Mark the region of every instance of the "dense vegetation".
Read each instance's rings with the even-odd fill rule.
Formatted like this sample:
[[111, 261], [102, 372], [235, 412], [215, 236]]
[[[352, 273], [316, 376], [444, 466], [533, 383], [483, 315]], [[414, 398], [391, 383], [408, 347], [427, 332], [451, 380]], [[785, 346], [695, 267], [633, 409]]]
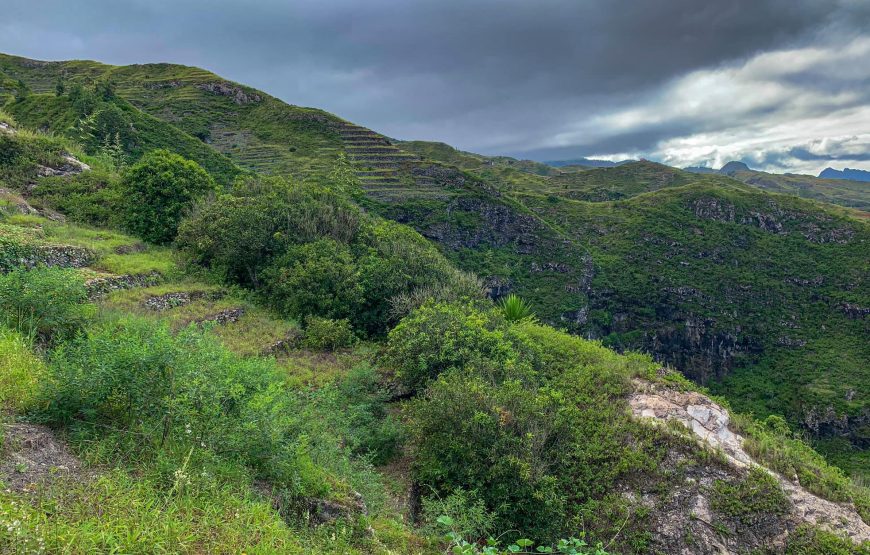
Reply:
[[[535, 166], [491, 158], [469, 173], [440, 164], [415, 166], [449, 181], [438, 193], [390, 203], [369, 195], [333, 148], [332, 116], [293, 107], [193, 68], [163, 65], [117, 68], [80, 61], [32, 66], [3, 56], [0, 71], [28, 81], [10, 96], [7, 108], [31, 123], [31, 115], [78, 94], [107, 104], [84, 136], [71, 133], [94, 114], [57, 112], [55, 135], [27, 131], [1, 111], [15, 132], [0, 132], [0, 189], [0, 400], [9, 440], [0, 440], [0, 464], [22, 447], [20, 435], [39, 423], [72, 451], [74, 472], [0, 489], [0, 551], [96, 552], [503, 553], [645, 553], [696, 548], [691, 532], [710, 527], [735, 549], [767, 549], [765, 533], [783, 538], [779, 553], [865, 553], [839, 534], [792, 522], [789, 496], [766, 470], [737, 470], [677, 424], [658, 426], [632, 416], [628, 399], [640, 382], [685, 392], [697, 387], [644, 354], [614, 352], [648, 347], [642, 331], [661, 325], [660, 307], [689, 311], [724, 333], [753, 320], [746, 333], [779, 339], [765, 327], [798, 320], [800, 336], [825, 363], [830, 389], [781, 385], [733, 400], [732, 405], [791, 415], [807, 403], [827, 402], [849, 386], [858, 393], [836, 410], [858, 412], [867, 379], [846, 371], [868, 355], [859, 338], [864, 320], [846, 321], [826, 340], [813, 331], [832, 322], [832, 307], [864, 302], [864, 280], [856, 263], [867, 231], [851, 214], [718, 181], [667, 181], [631, 178], [632, 165], [619, 169], [633, 188], [622, 202], [579, 202], [563, 191], [600, 191], [598, 177], [584, 176], [546, 190], [565, 174], [528, 176]], [[870, 517], [870, 494], [805, 444], [781, 417], [736, 419], [753, 458], [817, 495], [855, 507], [865, 521]], [[138, 107], [179, 115], [171, 132], [216, 142], [218, 130], [251, 124], [252, 135], [231, 140], [274, 141], [273, 176], [242, 172], [188, 149], [121, 135], [124, 110], [144, 118]], [[726, 394], [737, 390], [740, 379], [771, 380], [770, 365], [791, 361], [789, 380], [808, 368], [793, 346], [765, 344], [764, 359], [753, 351], [729, 368]], [[691, 496], [708, 497], [712, 520], [667, 533], [666, 520], [684, 515]], [[793, 258], [794, 279], [809, 280], [824, 263], [824, 297], [817, 298], [782, 281], [784, 256]], [[728, 311], [709, 299], [723, 282], [748, 284], [750, 293], [727, 296]], [[252, 170], [263, 168], [246, 145], [218, 146]], [[488, 276], [490, 289], [519, 291], [493, 304], [477, 278], [454, 265]], [[684, 299], [660, 298], [665, 287], [683, 287], [690, 274], [697, 292]], [[31, 468], [0, 466], [0, 480], [30, 476]], [[771, 231], [756, 209], [766, 203], [783, 228]], [[50, 175], [72, 155], [91, 166]], [[549, 326], [561, 323], [604, 340], [588, 340]], [[709, 259], [728, 267], [728, 274], [693, 266]], [[794, 318], [774, 311], [784, 297], [784, 310], [802, 309]]]

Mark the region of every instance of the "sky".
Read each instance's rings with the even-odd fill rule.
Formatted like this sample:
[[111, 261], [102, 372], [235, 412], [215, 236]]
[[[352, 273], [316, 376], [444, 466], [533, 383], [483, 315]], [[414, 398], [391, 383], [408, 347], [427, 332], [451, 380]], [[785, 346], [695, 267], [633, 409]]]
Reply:
[[4, 0], [0, 22], [0, 51], [42, 60], [91, 59], [114, 64], [169, 62], [204, 67], [227, 78], [256, 87], [293, 104], [321, 108], [395, 138], [443, 141], [463, 150], [543, 160], [589, 157], [610, 159], [647, 158], [676, 166], [701, 165], [718, 167], [730, 160], [742, 160], [757, 169], [817, 174], [825, 166], [870, 169], [870, 0], [143, 0]]

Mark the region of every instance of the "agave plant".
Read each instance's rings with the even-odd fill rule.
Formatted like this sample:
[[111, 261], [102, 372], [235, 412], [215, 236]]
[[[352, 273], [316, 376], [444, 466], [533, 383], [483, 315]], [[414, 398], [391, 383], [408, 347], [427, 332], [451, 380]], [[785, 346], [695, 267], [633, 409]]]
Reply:
[[500, 305], [506, 320], [510, 322], [531, 321], [537, 320], [532, 310], [530, 305], [520, 297], [514, 294], [511, 294], [502, 299]]

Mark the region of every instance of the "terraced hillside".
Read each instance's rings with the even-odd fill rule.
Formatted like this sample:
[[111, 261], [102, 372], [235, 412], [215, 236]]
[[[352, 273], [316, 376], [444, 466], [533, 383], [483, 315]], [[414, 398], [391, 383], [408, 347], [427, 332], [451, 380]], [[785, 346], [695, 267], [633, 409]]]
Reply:
[[131, 104], [214, 147], [242, 166], [265, 172], [290, 174], [300, 179], [322, 179], [342, 151], [352, 159], [367, 195], [361, 202], [373, 212], [410, 225], [437, 244], [454, 264], [484, 277], [493, 298], [515, 291], [530, 302], [541, 319], [620, 349], [641, 349], [723, 394], [740, 410], [783, 414], [814, 437], [830, 456], [849, 469], [866, 473], [868, 409], [868, 259], [868, 225], [860, 213], [790, 196], [772, 194], [722, 175], [697, 175], [644, 161], [607, 168], [544, 171], [505, 159], [483, 157], [428, 143], [399, 143], [319, 110], [289, 106], [259, 91], [229, 82], [202, 70], [164, 64], [118, 67], [82, 62], [43, 63], [3, 56], [0, 69], [14, 79], [23, 79], [34, 91], [47, 90], [63, 70], [70, 81], [109, 78], [116, 81], [118, 93]]
[[[851, 555], [870, 539], [870, 491], [851, 481], [791, 433], [781, 417], [762, 420], [732, 414], [683, 377], [642, 354], [622, 355], [492, 303], [482, 296], [477, 278], [457, 271], [430, 243], [405, 226], [379, 219], [373, 210], [421, 228], [454, 259], [496, 277], [516, 274], [517, 282], [489, 280], [494, 297], [512, 288], [526, 292], [540, 315], [624, 347], [645, 338], [628, 327], [640, 320], [644, 330], [660, 329], [669, 309], [703, 315], [711, 333], [758, 321], [746, 336], [770, 337], [770, 328], [785, 321], [787, 348], [830, 348], [814, 332], [833, 302], [844, 314], [861, 316], [862, 276], [853, 263], [867, 230], [847, 212], [787, 197], [774, 197], [729, 180], [726, 184], [691, 183], [636, 195], [623, 202], [584, 202], [495, 181], [446, 164], [402, 154], [388, 140], [356, 126], [335, 124], [363, 173], [381, 163], [381, 180], [362, 173], [368, 196], [349, 188], [342, 178], [319, 185], [248, 175], [232, 191], [179, 200], [188, 206], [172, 247], [155, 247], [113, 229], [102, 200], [115, 210], [149, 214], [150, 203], [131, 201], [130, 188], [174, 192], [196, 165], [169, 152], [151, 153], [122, 176], [107, 157], [82, 155], [70, 140], [20, 128], [0, 111], [0, 551], [426, 554], [460, 550], [481, 535], [439, 530], [471, 510], [505, 531], [499, 555], [520, 552], [538, 537], [539, 551], [709, 553], [773, 550], [774, 553], [819, 552], [826, 545]], [[826, 367], [826, 378], [855, 389], [839, 412], [859, 408], [867, 379]], [[805, 312], [787, 315], [775, 312], [782, 295], [808, 300], [791, 286], [809, 287], [819, 298]], [[861, 346], [847, 345], [863, 320], [831, 333], [841, 356], [864, 357]], [[666, 287], [660, 292], [680, 296], [649, 311], [658, 287], [700, 275], [699, 291]], [[689, 369], [711, 367], [691, 340], [675, 351]], [[730, 306], [711, 298], [721, 283], [739, 284]], [[807, 403], [830, 395], [817, 375], [806, 386]], [[795, 281], [777, 282], [785, 270], [779, 249], [794, 258]], [[774, 383], [774, 401], [791, 392], [792, 383]], [[733, 273], [717, 273], [705, 260], [734, 265]], [[805, 281], [824, 265], [830, 282]], [[584, 540], [558, 540], [582, 525]], [[585, 301], [593, 310], [559, 312]], [[800, 350], [789, 376], [804, 369]], [[101, 222], [100, 229], [63, 219]]]

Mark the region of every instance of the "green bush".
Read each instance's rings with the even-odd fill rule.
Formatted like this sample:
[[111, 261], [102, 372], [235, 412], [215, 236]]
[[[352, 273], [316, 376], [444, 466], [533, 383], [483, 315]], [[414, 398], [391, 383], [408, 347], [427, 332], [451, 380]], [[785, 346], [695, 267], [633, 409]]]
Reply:
[[0, 326], [0, 411], [5, 410], [16, 412], [23, 412], [32, 407], [38, 391], [45, 377], [45, 367], [43, 363], [29, 348], [26, 342], [18, 332]]
[[6, 325], [17, 330], [26, 337], [45, 341], [67, 338], [78, 332], [94, 313], [94, 306], [88, 303], [88, 295], [81, 276], [73, 270], [54, 268], [37, 268], [32, 270], [16, 269], [4, 275], [0, 275], [0, 317]]
[[165, 150], [154, 150], [142, 157], [140, 161], [125, 171], [121, 188], [122, 200], [122, 215], [124, 227], [129, 231], [148, 241], [159, 244], [169, 243], [175, 238], [182, 215], [196, 199], [215, 189], [214, 181], [199, 164]]
[[[500, 310], [481, 311], [470, 306], [425, 305], [403, 320], [390, 334], [383, 363], [419, 393], [408, 407], [409, 442], [414, 454], [414, 476], [425, 492], [429, 487], [443, 497], [457, 490], [474, 490], [495, 517], [496, 530], [519, 530], [546, 543], [572, 533], [580, 520], [600, 538], [618, 533], [617, 515], [625, 513], [624, 499], [608, 496], [623, 478], [666, 482], [659, 464], [674, 439], [665, 432], [632, 419], [625, 400], [635, 376], [653, 377], [657, 366], [645, 355], [621, 356], [599, 345], [533, 322], [507, 323]], [[628, 530], [620, 536], [628, 541]]]
[[336, 349], [353, 345], [356, 339], [348, 319], [344, 319], [336, 320], [309, 315], [305, 320], [305, 345], [310, 348], [320, 350], [327, 350], [331, 351]]
[[335, 384], [322, 390], [316, 399], [317, 411], [328, 419], [334, 432], [340, 434], [344, 443], [351, 453], [364, 456], [374, 464], [386, 464], [397, 452], [402, 439], [402, 427], [397, 418], [387, 412], [387, 403], [389, 395], [380, 384], [378, 372], [368, 365], [364, 364], [355, 367]]
[[422, 390], [429, 381], [448, 369], [482, 364], [506, 367], [516, 360], [517, 354], [505, 339], [505, 333], [499, 326], [503, 322], [495, 311], [481, 312], [468, 307], [429, 303], [423, 306], [401, 321], [389, 334], [382, 362], [385, 367], [393, 371], [408, 390], [413, 392]]
[[193, 262], [215, 269], [229, 281], [265, 291], [271, 304], [280, 311], [298, 318], [311, 314], [331, 318], [349, 318], [355, 330], [371, 335], [383, 334], [395, 320], [395, 299], [405, 306], [417, 305], [429, 296], [456, 301], [480, 298], [480, 284], [476, 279], [456, 271], [432, 244], [406, 226], [364, 214], [355, 205], [332, 189], [306, 184], [293, 184], [281, 179], [257, 177], [240, 179], [232, 193], [201, 203], [179, 227], [177, 244]]
[[458, 489], [476, 489], [488, 509], [495, 513], [497, 529], [516, 530], [533, 537], [551, 539], [562, 533], [566, 521], [567, 497], [561, 492], [550, 451], [559, 451], [560, 441], [569, 431], [563, 428], [566, 422], [558, 416], [559, 402], [555, 396], [526, 389], [519, 382], [511, 381], [496, 386], [480, 377], [457, 370], [445, 373], [431, 384], [424, 398], [413, 405], [410, 414], [409, 432], [414, 449], [414, 476], [420, 483], [432, 487], [440, 494], [448, 494]]
[[95, 168], [90, 171], [81, 173], [71, 177], [48, 177], [39, 180], [31, 192], [29, 201], [33, 206], [50, 208], [64, 214], [69, 220], [90, 225], [104, 227], [120, 225], [119, 212], [123, 199], [117, 174]]
[[278, 258], [263, 276], [270, 302], [283, 313], [301, 319], [311, 315], [340, 319], [352, 316], [359, 302], [361, 291], [352, 254], [347, 246], [332, 239], [325, 238], [309, 243], [290, 247], [285, 254]]
[[45, 392], [45, 416], [55, 424], [108, 426], [136, 439], [136, 449], [150, 458], [163, 452], [183, 453], [190, 448], [213, 453], [249, 467], [257, 474], [292, 495], [328, 495], [332, 488], [325, 472], [311, 463], [301, 417], [305, 413], [297, 399], [283, 389], [281, 376], [273, 360], [242, 358], [229, 352], [215, 339], [193, 327], [174, 335], [167, 325], [136, 318], [125, 318], [104, 323], [55, 349], [50, 368], [50, 385]]
[[218, 270], [228, 281], [255, 287], [262, 286], [259, 273], [290, 246], [326, 238], [346, 244], [356, 236], [360, 216], [359, 209], [328, 190], [309, 184], [294, 184], [281, 178], [259, 177], [239, 178], [232, 193], [202, 202], [179, 228], [177, 244], [194, 262]]

